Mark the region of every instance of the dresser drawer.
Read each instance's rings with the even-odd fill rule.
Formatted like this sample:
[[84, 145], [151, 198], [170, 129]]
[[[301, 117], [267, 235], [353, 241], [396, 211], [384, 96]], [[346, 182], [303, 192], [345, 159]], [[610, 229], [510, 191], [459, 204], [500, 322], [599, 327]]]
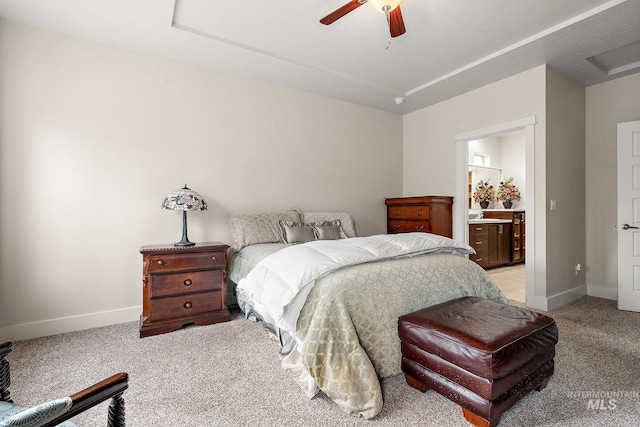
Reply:
[[152, 275], [151, 298], [181, 294], [216, 290], [220, 290], [222, 286], [223, 276], [222, 270], [211, 270], [207, 271], [199, 271], [161, 275]]
[[388, 233], [415, 232], [431, 232], [430, 221], [412, 221], [392, 220], [388, 220]]
[[168, 254], [149, 255], [148, 260], [149, 263], [148, 268], [148, 273], [156, 273], [180, 271], [192, 269], [224, 268], [226, 260], [224, 252], [204, 252], [202, 253]]
[[151, 299], [150, 304], [150, 318], [162, 321], [166, 321], [171, 319], [192, 317], [195, 315], [211, 312], [222, 309], [222, 293], [219, 291], [199, 293], [164, 298]]
[[387, 216], [389, 220], [398, 219], [411, 219], [424, 220], [428, 221], [430, 218], [430, 206], [394, 206], [388, 208]]

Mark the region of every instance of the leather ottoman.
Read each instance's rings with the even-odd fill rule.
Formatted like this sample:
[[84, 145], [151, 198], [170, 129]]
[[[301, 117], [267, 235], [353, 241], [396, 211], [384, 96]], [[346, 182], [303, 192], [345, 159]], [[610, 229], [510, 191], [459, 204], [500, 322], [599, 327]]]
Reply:
[[402, 352], [402, 370], [409, 385], [423, 392], [431, 388], [461, 406], [466, 420], [477, 426], [496, 426], [502, 414], [533, 389], [540, 391], [546, 386], [554, 370], [555, 345], [558, 340], [558, 331], [554, 320], [547, 316], [524, 309], [476, 297], [462, 297], [399, 317], [398, 328]]

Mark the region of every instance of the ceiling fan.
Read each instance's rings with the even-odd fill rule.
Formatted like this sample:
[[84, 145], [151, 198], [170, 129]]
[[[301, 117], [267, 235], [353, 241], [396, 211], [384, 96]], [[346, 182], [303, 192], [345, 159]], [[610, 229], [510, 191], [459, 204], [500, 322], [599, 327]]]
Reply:
[[370, 2], [376, 10], [385, 13], [390, 31], [391, 37], [398, 37], [406, 32], [399, 4], [404, 0], [352, 0], [323, 18], [319, 21], [323, 24], [329, 25], [367, 2]]

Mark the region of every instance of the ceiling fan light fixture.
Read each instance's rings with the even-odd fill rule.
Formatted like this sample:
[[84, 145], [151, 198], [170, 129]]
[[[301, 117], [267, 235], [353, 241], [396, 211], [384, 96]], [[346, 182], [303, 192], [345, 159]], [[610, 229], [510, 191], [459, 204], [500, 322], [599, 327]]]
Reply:
[[368, 0], [374, 8], [378, 11], [383, 13], [387, 13], [397, 8], [401, 4], [403, 0]]

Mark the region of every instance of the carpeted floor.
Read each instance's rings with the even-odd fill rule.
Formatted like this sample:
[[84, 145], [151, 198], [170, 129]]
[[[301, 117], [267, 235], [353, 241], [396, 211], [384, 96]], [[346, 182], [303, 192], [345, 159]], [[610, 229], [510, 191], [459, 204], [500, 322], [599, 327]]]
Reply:
[[[11, 397], [19, 404], [30, 405], [73, 393], [116, 372], [129, 372], [131, 385], [125, 394], [128, 426], [428, 426], [467, 426], [459, 407], [431, 390], [423, 394], [407, 386], [401, 375], [383, 380], [384, 405], [382, 413], [372, 420], [358, 419], [345, 414], [323, 393], [309, 400], [281, 368], [277, 344], [270, 339], [261, 325], [247, 321], [238, 315], [230, 322], [203, 327], [190, 327], [168, 334], [139, 339], [137, 322], [128, 323], [14, 343], [14, 351], [9, 355], [12, 371]], [[557, 349], [555, 373], [546, 390], [531, 393], [503, 415], [500, 426], [640, 426], [640, 313], [620, 312], [615, 307], [615, 302], [591, 297], [585, 297], [549, 313], [558, 323], [560, 339]], [[106, 403], [74, 419], [79, 426], [105, 426]]]

